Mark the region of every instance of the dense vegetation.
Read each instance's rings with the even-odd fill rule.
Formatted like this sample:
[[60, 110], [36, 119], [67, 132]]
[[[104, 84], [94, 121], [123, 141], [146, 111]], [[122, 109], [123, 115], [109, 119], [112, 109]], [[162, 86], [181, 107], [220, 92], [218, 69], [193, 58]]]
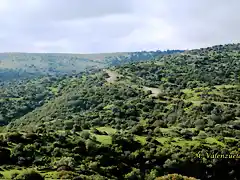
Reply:
[[83, 72], [72, 75], [46, 76], [2, 83], [0, 102], [0, 123], [2, 127], [2, 132], [0, 138], [0, 172], [4, 178], [26, 179], [30, 177], [53, 179], [142, 179], [150, 180], [157, 179], [226, 179], [231, 180], [240, 179], [240, 151], [240, 43], [188, 51], [177, 54], [170, 54], [155, 56], [147, 61], [135, 63], [129, 61], [117, 66], [102, 70], [98, 69]]

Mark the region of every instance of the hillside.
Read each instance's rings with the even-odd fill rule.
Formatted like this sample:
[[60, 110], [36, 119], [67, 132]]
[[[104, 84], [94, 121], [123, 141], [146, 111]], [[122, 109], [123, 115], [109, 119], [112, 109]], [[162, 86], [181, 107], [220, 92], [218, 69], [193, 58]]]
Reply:
[[74, 54], [52, 53], [0, 53], [0, 82], [3, 81], [15, 79], [19, 79], [37, 77], [43, 75], [58, 75], [78, 73], [87, 70], [85, 69], [100, 68], [107, 67], [113, 65], [118, 65], [131, 62], [136, 62], [141, 61], [148, 60], [160, 55], [176, 53], [184, 51], [172, 50], [170, 51], [165, 51], [133, 52], [113, 53], [91, 54]]
[[[135, 55], [131, 58], [119, 64], [117, 60], [108, 68], [81, 72], [70, 75], [52, 77], [48, 76], [39, 77], [28, 80], [14, 81], [1, 89], [0, 106], [0, 123], [2, 127], [2, 151], [0, 148], [0, 157], [4, 157], [2, 171], [3, 176], [8, 176], [12, 172], [20, 172], [23, 168], [34, 169], [47, 178], [51, 179], [76, 177], [90, 179], [142, 179], [153, 180], [160, 176], [177, 173], [186, 176], [201, 179], [240, 179], [239, 167], [240, 111], [240, 44], [229, 44], [194, 50], [187, 51], [177, 54], [155, 54], [148, 60]], [[142, 58], [143, 62], [135, 62]], [[216, 158], [215, 154], [222, 155]], [[168, 175], [173, 177], [178, 175]]]

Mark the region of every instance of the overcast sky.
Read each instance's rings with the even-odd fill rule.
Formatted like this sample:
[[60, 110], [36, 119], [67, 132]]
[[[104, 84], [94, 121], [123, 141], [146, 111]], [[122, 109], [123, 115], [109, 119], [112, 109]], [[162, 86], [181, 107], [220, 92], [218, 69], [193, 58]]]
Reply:
[[217, 44], [235, 43], [240, 42], [240, 1], [238, 0], [0, 0], [0, 52], [63, 52], [82, 53], [115, 52], [144, 50], [189, 49], [209, 46]]

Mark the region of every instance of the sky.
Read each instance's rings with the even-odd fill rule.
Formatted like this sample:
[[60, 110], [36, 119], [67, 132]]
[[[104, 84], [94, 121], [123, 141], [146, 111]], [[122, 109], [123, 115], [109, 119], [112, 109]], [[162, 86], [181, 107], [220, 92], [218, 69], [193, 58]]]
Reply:
[[149, 50], [184, 49], [192, 49], [210, 46], [219, 44], [236, 43], [240, 42], [240, 16], [238, 15], [240, 8], [240, 0], [174, 0], [20, 0], [0, 0], [0, 52], [57, 52], [80, 53], [122, 52]]

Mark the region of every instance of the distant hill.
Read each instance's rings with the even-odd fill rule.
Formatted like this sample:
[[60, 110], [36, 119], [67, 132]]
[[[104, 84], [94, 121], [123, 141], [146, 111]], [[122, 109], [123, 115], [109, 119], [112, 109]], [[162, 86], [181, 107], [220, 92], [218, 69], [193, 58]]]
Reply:
[[136, 62], [151, 59], [161, 54], [170, 54], [179, 52], [183, 51], [166, 51], [136, 52], [109, 53], [93, 54], [75, 54], [53, 53], [0, 53], [0, 80], [5, 79], [10, 79], [22, 77], [31, 77], [41, 75], [46, 75], [69, 74], [81, 72], [89, 68], [100, 68], [107, 67], [113, 65], [118, 65], [131, 62]]

